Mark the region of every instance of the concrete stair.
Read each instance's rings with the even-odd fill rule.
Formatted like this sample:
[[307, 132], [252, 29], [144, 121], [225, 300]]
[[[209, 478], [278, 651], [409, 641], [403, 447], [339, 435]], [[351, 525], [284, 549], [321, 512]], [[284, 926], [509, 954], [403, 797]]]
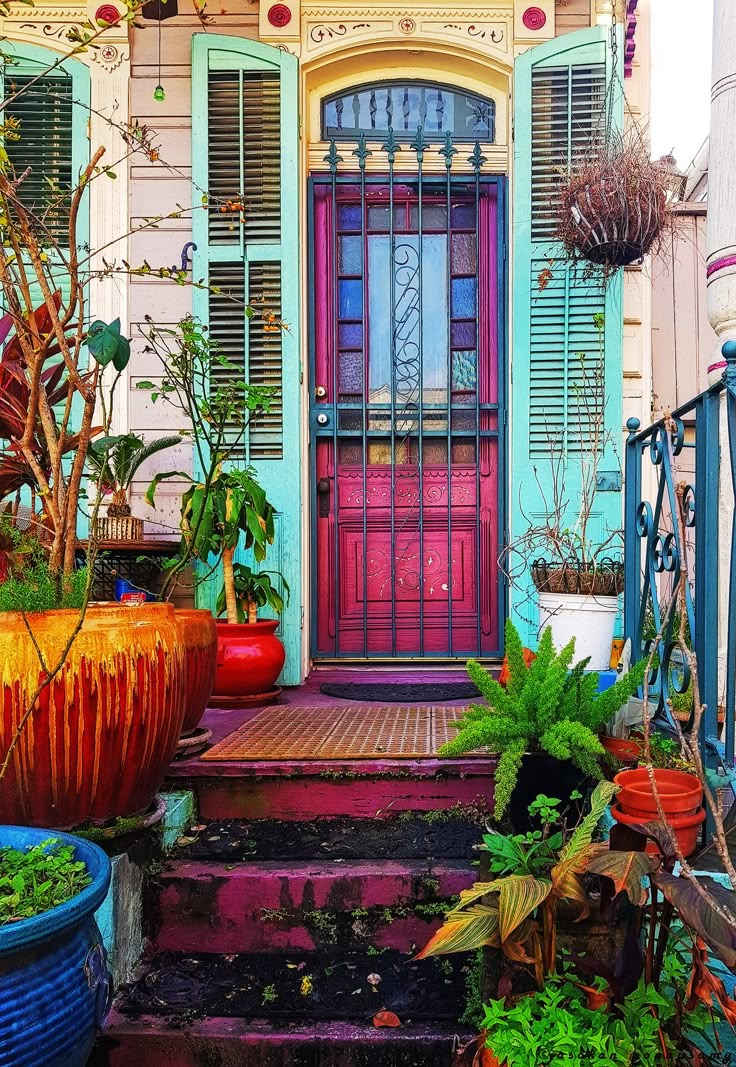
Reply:
[[[99, 1067], [230, 1067], [358, 1067], [449, 1066], [453, 1048], [470, 1033], [460, 1020], [464, 1012], [471, 968], [465, 956], [417, 961], [412, 958], [437, 927], [448, 903], [477, 878], [471, 849], [480, 838], [492, 791], [492, 760], [362, 761], [345, 764], [233, 765], [196, 762], [174, 769], [175, 786], [194, 790], [200, 820], [182, 839], [165, 867], [150, 877], [144, 901], [149, 947], [134, 984], [120, 991], [108, 1028], [99, 1041], [92, 1062]], [[373, 1019], [383, 1011], [396, 1014], [401, 1026], [377, 1027]]]

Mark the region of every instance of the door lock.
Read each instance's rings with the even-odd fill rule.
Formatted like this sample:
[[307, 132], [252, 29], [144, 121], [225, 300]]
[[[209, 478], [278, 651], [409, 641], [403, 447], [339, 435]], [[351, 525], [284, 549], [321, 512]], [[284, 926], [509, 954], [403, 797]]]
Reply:
[[326, 386], [320, 385], [315, 388], [315, 395], [317, 399], [324, 399], [327, 395], [327, 391]]
[[330, 480], [326, 477], [318, 479], [317, 486], [317, 492], [319, 500], [319, 518], [328, 518], [330, 514]]
[[317, 423], [321, 426], [327, 425], [328, 421], [328, 416], [324, 413], [320, 413], [317, 417]]

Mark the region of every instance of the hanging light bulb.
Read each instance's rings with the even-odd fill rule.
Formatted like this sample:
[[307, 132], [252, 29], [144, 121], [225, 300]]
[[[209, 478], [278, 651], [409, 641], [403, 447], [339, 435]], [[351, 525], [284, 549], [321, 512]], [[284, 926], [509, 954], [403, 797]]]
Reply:
[[158, 25], [158, 83], [154, 90], [153, 97], [156, 102], [161, 102], [165, 101], [166, 97], [165, 91], [161, 83], [161, 21], [159, 18]]

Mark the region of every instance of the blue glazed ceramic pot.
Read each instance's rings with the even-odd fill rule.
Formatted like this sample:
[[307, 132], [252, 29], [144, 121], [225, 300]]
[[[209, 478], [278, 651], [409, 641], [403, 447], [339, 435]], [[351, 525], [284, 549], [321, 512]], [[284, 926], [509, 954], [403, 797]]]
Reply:
[[70, 901], [39, 915], [13, 923], [0, 925], [0, 1067], [84, 1067], [90, 1055], [97, 1029], [103, 1020], [110, 999], [110, 980], [104, 948], [93, 916], [108, 891], [111, 874], [110, 860], [99, 847], [80, 838], [50, 830], [0, 825], [0, 847], [24, 849], [53, 837], [74, 845], [76, 858], [85, 863], [93, 882]]

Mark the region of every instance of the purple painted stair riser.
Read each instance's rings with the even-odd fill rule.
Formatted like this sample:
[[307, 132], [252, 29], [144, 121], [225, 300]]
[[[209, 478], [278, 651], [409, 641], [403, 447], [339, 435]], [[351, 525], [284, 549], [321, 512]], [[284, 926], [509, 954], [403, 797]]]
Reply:
[[[377, 1029], [348, 1022], [319, 1023], [277, 1029], [255, 1020], [209, 1018], [184, 1028], [168, 1026], [166, 1020], [158, 1017], [143, 1017], [132, 1023], [114, 1014], [111, 1023], [112, 1033], [101, 1038], [88, 1067], [202, 1067], [206, 1064], [216, 1064], [220, 1067], [301, 1067], [305, 1064], [318, 1064], [322, 1067], [404, 1067], [420, 1064], [424, 1067], [446, 1067], [451, 1061], [455, 1034], [425, 1025], [406, 1025], [397, 1029]], [[469, 1040], [470, 1034], [461, 1033], [460, 1039]]]
[[[461, 865], [432, 866], [383, 862], [342, 865], [333, 863], [299, 864], [288, 867], [278, 863], [249, 863], [232, 869], [215, 863], [180, 863], [158, 878], [162, 887], [158, 901], [159, 925], [153, 940], [156, 950], [228, 953], [290, 950], [309, 951], [319, 946], [310, 928], [308, 913], [326, 908], [348, 913], [358, 909], [379, 909], [425, 902], [433, 897], [448, 898], [471, 886], [476, 877], [474, 870]], [[371, 944], [408, 951], [412, 945], [427, 939], [435, 928], [419, 915], [407, 915], [381, 923], [370, 936]], [[423, 881], [432, 878], [432, 895], [423, 889]]]
[[492, 797], [492, 776], [487, 772], [482, 775], [440, 778], [348, 778], [333, 780], [324, 777], [262, 778], [258, 781], [225, 777], [205, 781], [195, 780], [190, 783], [197, 792], [200, 818], [204, 821], [219, 819], [274, 819], [288, 821], [299, 821], [343, 815], [355, 818], [375, 818], [386, 812], [443, 810], [458, 805], [489, 805]]

